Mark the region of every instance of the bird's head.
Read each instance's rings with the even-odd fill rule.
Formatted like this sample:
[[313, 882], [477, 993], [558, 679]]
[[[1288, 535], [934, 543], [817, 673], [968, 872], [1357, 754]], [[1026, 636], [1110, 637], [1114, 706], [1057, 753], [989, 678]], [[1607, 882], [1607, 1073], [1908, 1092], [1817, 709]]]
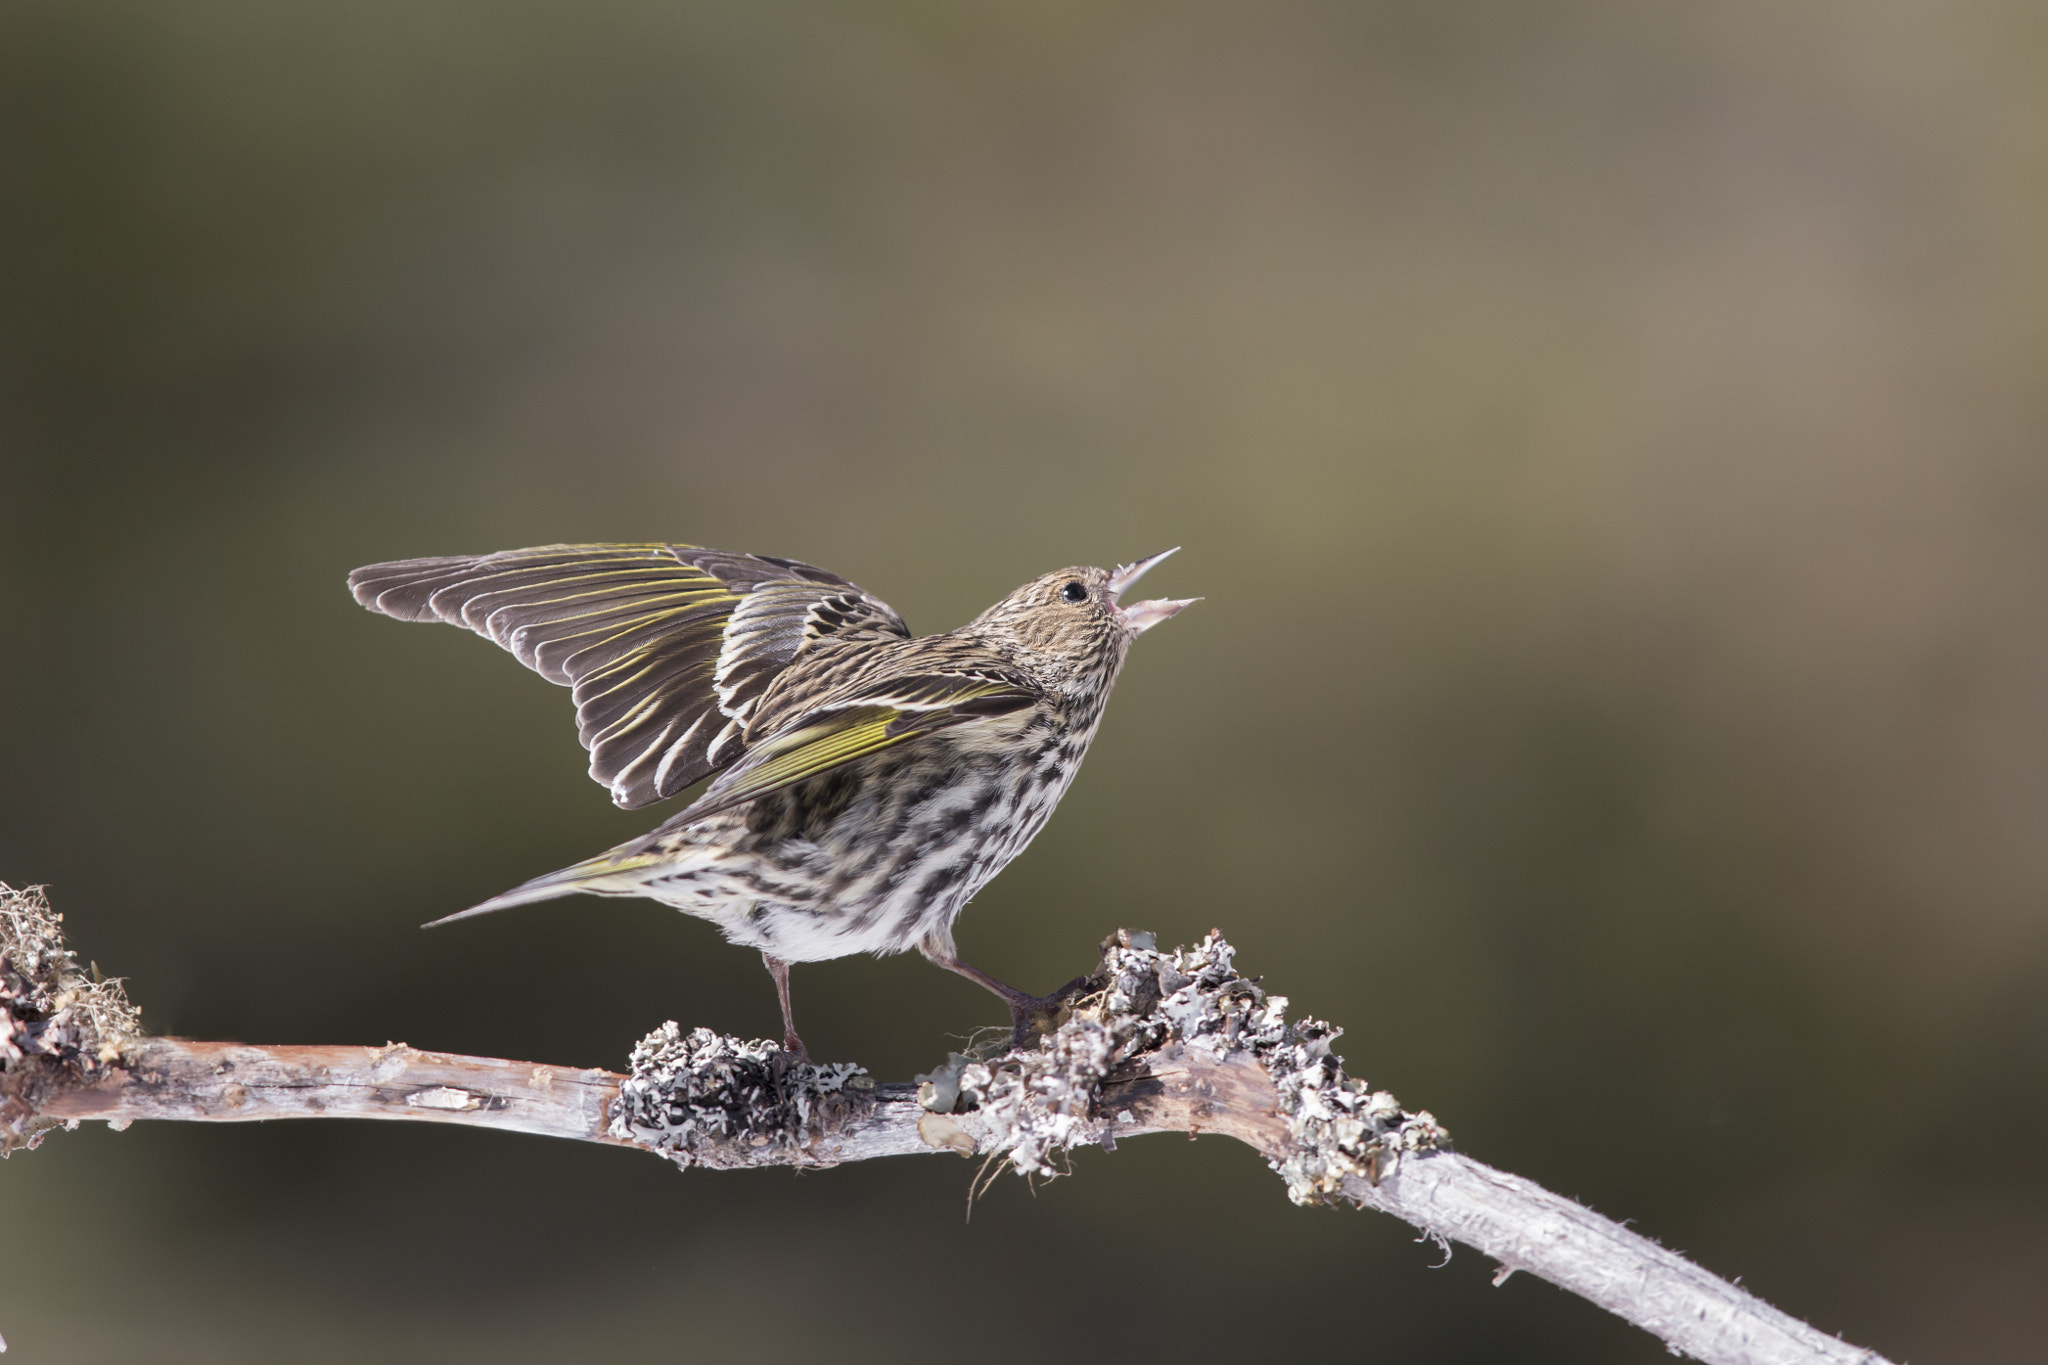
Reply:
[[1112, 570], [1093, 567], [1074, 567], [1041, 576], [1023, 585], [983, 613], [974, 625], [1000, 633], [1035, 654], [1071, 667], [1116, 668], [1133, 638], [1201, 599], [1154, 599], [1124, 604], [1120, 598], [1145, 572], [1177, 551], [1169, 550]]

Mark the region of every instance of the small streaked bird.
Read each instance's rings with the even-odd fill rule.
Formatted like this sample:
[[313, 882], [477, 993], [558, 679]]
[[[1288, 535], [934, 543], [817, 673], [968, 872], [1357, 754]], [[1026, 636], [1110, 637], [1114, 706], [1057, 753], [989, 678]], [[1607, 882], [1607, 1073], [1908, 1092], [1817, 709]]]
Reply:
[[789, 963], [911, 950], [986, 987], [1007, 1002], [1019, 1043], [1033, 1018], [1057, 1002], [1008, 987], [958, 958], [951, 925], [969, 899], [1031, 842], [1072, 780], [1094, 735], [1132, 639], [1199, 599], [1121, 602], [1121, 594], [1173, 550], [1112, 570], [1077, 566], [1031, 580], [958, 630], [914, 638], [893, 608], [845, 579], [797, 561], [667, 544], [559, 546], [368, 565], [348, 577], [358, 603], [399, 619], [460, 624], [494, 641], [551, 681], [571, 687], [591, 774], [626, 809], [661, 801], [716, 773], [700, 797], [649, 834], [434, 923], [579, 892], [650, 898], [716, 924], [730, 942], [760, 950], [777, 989], [788, 1053], [805, 1056], [789, 1007]]

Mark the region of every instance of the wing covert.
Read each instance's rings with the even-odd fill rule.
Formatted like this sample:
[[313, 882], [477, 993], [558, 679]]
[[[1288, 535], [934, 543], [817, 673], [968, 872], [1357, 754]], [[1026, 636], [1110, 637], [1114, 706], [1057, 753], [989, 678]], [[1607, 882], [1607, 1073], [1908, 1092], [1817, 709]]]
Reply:
[[573, 690], [581, 741], [591, 755], [590, 773], [625, 808], [637, 807], [673, 795], [740, 755], [736, 740], [771, 683], [805, 648], [820, 637], [866, 631], [908, 639], [909, 631], [892, 608], [841, 577], [797, 561], [666, 544], [548, 546], [483, 555], [420, 559], [365, 566], [349, 575], [350, 588], [361, 605], [399, 619], [454, 623], [489, 638], [546, 678]]
[[964, 673], [925, 673], [881, 679], [822, 700], [797, 719], [752, 743], [743, 757], [718, 777], [696, 802], [671, 820], [671, 826], [694, 821], [782, 789], [862, 757], [938, 731], [1019, 711], [1041, 700], [1039, 688], [1021, 674], [990, 669]]

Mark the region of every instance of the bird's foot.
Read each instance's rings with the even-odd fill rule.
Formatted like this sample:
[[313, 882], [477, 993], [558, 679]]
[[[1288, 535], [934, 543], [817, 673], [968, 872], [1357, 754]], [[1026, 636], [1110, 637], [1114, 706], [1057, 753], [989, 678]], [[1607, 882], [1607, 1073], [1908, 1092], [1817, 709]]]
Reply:
[[1029, 1040], [1035, 1020], [1050, 1021], [1073, 995], [1086, 986], [1089, 978], [1080, 976], [1047, 996], [1034, 996], [1011, 987], [961, 960], [953, 952], [949, 942], [935, 944], [928, 941], [920, 946], [920, 950], [934, 964], [972, 980], [1003, 999], [1011, 1012], [1013, 1027], [1011, 1046], [1013, 1050], [1021, 1049]]
[[811, 1060], [808, 1050], [799, 1036], [793, 1030], [786, 1031], [782, 1044], [782, 1053], [786, 1064], [809, 1064]]
[[1067, 1001], [1088, 983], [1088, 977], [1078, 977], [1046, 996], [1034, 996], [1012, 989], [1003, 993], [1011, 1011], [1013, 1023], [1011, 1050], [1022, 1049], [1030, 1039], [1035, 1021], [1042, 1021], [1049, 1025]]

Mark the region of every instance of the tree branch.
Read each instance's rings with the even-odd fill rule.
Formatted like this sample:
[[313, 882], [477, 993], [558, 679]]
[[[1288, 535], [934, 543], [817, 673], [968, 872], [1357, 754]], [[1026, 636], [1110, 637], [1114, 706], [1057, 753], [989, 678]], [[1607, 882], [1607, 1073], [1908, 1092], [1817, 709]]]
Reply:
[[1723, 1365], [1886, 1365], [1882, 1358], [1807, 1326], [1636, 1233], [1524, 1179], [1456, 1154], [1436, 1121], [1346, 1076], [1329, 1048], [1338, 1031], [1314, 1020], [1286, 1021], [1286, 1002], [1236, 973], [1230, 947], [1214, 933], [1197, 948], [1162, 954], [1147, 935], [1123, 932], [1104, 945], [1102, 965], [1035, 1048], [1000, 1055], [958, 1054], [913, 1084], [878, 1084], [854, 1065], [794, 1063], [774, 1045], [663, 1025], [635, 1048], [631, 1075], [421, 1051], [407, 1046], [265, 1046], [141, 1037], [117, 982], [88, 981], [76, 968], [39, 893], [0, 889], [0, 1148], [36, 1145], [51, 1128], [99, 1118], [121, 1129], [137, 1118], [224, 1122], [341, 1117], [453, 1123], [649, 1149], [685, 1166], [811, 1165], [943, 1151], [986, 1157], [1026, 1174], [1052, 1175], [1061, 1151], [1160, 1131], [1219, 1133], [1252, 1145], [1282, 1177], [1295, 1203], [1367, 1206], [1402, 1218], [1435, 1240], [1464, 1242], [1500, 1262], [1495, 1284], [1523, 1270], [1577, 1294], [1658, 1336], [1674, 1352]]

